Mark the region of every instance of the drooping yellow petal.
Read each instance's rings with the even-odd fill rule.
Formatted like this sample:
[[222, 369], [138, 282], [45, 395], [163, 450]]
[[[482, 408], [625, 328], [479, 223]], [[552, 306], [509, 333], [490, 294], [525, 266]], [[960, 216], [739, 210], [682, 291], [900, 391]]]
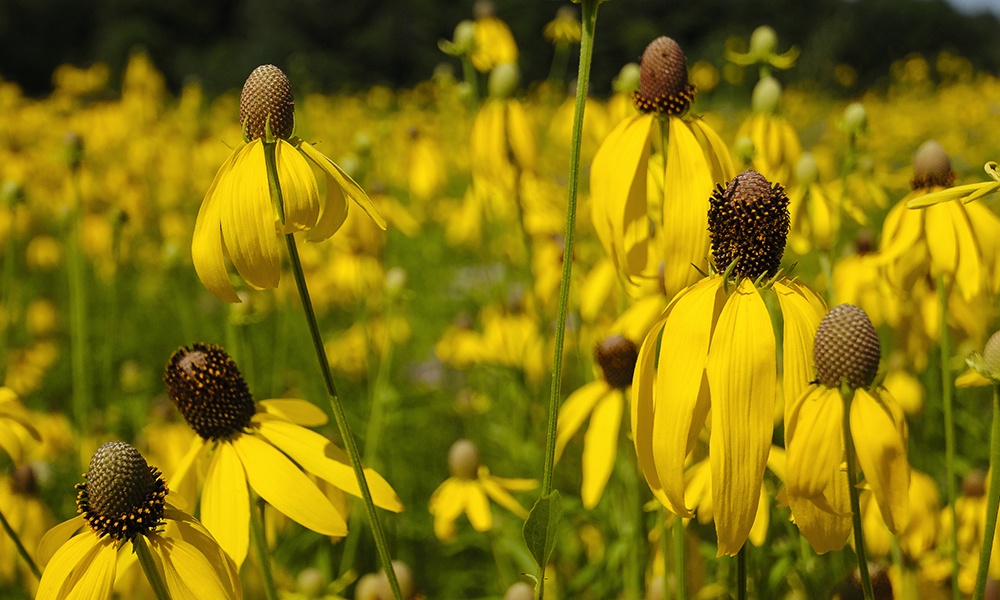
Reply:
[[261, 412], [281, 418], [304, 427], [318, 427], [324, 425], [328, 422], [328, 416], [321, 408], [308, 401], [296, 399], [269, 399], [256, 402]]
[[859, 463], [878, 503], [885, 524], [894, 534], [907, 524], [908, 514], [909, 467], [907, 460], [905, 442], [897, 424], [900, 419], [893, 415], [893, 409], [888, 404], [892, 399], [884, 400], [878, 396], [859, 389], [855, 394], [850, 410], [850, 426]]
[[699, 140], [703, 141], [702, 145], [705, 158], [708, 162], [712, 177], [713, 183], [725, 183], [736, 175], [729, 148], [715, 130], [708, 125], [702, 118], [689, 115], [685, 118], [692, 131]]
[[685, 503], [695, 511], [698, 522], [702, 524], [711, 523], [714, 517], [714, 509], [712, 497], [712, 485], [711, 464], [709, 460], [703, 459], [689, 468], [686, 474]]
[[664, 182], [662, 215], [665, 261], [663, 269], [663, 284], [668, 294], [680, 289], [699, 276], [691, 265], [702, 265], [709, 253], [708, 223], [707, 216], [709, 201], [713, 186], [713, 177], [704, 153], [695, 136], [685, 121], [676, 117], [670, 117]]
[[230, 176], [220, 183], [220, 200], [224, 201], [220, 207], [223, 241], [235, 268], [247, 283], [257, 289], [277, 288], [280, 275], [277, 217], [270, 197], [265, 166], [263, 143], [257, 139], [238, 152]]
[[[791, 496], [787, 496], [788, 503], [792, 513], [795, 524], [814, 550], [820, 554], [841, 549], [845, 544], [852, 530], [852, 524], [849, 507], [846, 514], [833, 514], [820, 508], [807, 498]], [[846, 500], [846, 476], [843, 476], [844, 490]], [[826, 504], [832, 504], [827, 497]]]
[[242, 592], [238, 567], [202, 524], [185, 512], [168, 507], [164, 511], [164, 518], [167, 522], [168, 537], [180, 539], [192, 545], [200, 554], [206, 558], [216, 574], [224, 589], [229, 590], [229, 594], [223, 597], [230, 598], [241, 598]]
[[770, 500], [767, 493], [763, 491], [759, 497], [756, 515], [748, 537], [749, 541], [756, 547], [761, 547], [765, 543], [770, 522]]
[[735, 555], [744, 544], [755, 519], [763, 474], [771, 444], [775, 404], [777, 395], [777, 371], [774, 334], [769, 314], [762, 298], [749, 279], [743, 279], [724, 306], [718, 320], [705, 366], [711, 395], [712, 425], [710, 445], [713, 479], [713, 496], [719, 555]]
[[[514, 497], [500, 484], [501, 478], [497, 478], [481, 474], [478, 481], [483, 491], [496, 502], [522, 519], [528, 518], [528, 513]], [[536, 484], [531, 487], [537, 487]]]
[[337, 232], [346, 220], [348, 213], [348, 204], [342, 188], [337, 181], [325, 173], [326, 185], [326, 193], [321, 213], [316, 224], [307, 234], [307, 240], [314, 242], [319, 242], [327, 239]]
[[704, 374], [711, 339], [724, 294], [720, 293], [723, 278], [709, 278], [697, 283], [678, 295], [666, 314], [656, 375], [651, 437], [655, 467], [670, 510], [683, 517], [691, 517], [690, 511], [684, 504], [684, 469], [686, 456], [692, 449], [710, 408], [707, 381]]
[[241, 592], [234, 590], [228, 577], [221, 577], [212, 561], [213, 557], [205, 556], [199, 548], [182, 539], [173, 539], [167, 540], [156, 534], [149, 536], [149, 543], [153, 551], [158, 555], [167, 587], [173, 600], [188, 600], [238, 598], [242, 596]]
[[454, 523], [457, 518], [465, 509], [467, 501], [467, 490], [471, 482], [452, 477], [444, 481], [434, 492], [429, 501], [428, 510], [434, 517], [434, 529], [436, 537], [441, 540], [446, 541], [452, 539], [455, 533]]
[[816, 332], [825, 310], [817, 311], [817, 305], [823, 306], [823, 301], [808, 288], [792, 283], [786, 284], [779, 281], [774, 284], [773, 288], [778, 298], [783, 320], [783, 356], [782, 383], [786, 417], [791, 403], [801, 396], [814, 376], [813, 369], [813, 349]]
[[278, 138], [275, 149], [275, 157], [282, 194], [285, 221], [281, 233], [290, 233], [310, 229], [316, 224], [319, 213], [319, 193], [315, 177], [306, 159], [289, 142]]
[[[100, 539], [92, 531], [88, 530], [82, 534], [71, 538], [56, 551], [43, 572], [35, 598], [59, 600], [70, 598], [91, 598], [98, 600], [110, 598], [114, 580], [114, 558], [116, 551], [113, 541], [110, 537]], [[109, 579], [106, 572], [110, 563], [111, 570]]]
[[667, 300], [661, 295], [657, 294], [638, 299], [633, 305], [626, 309], [612, 325], [610, 329], [613, 332], [618, 332], [631, 340], [642, 340], [662, 313]]
[[585, 436], [582, 460], [583, 472], [581, 495], [584, 508], [591, 509], [596, 506], [611, 475], [617, 454], [618, 436], [623, 410], [623, 397], [621, 392], [615, 391], [605, 396], [595, 407]]
[[511, 153], [521, 169], [531, 171], [535, 168], [537, 151], [533, 132], [533, 128], [527, 113], [521, 103], [515, 100], [511, 100], [506, 103], [507, 132]]
[[605, 307], [612, 291], [618, 285], [617, 270], [613, 262], [606, 258], [602, 258], [588, 273], [580, 286], [579, 295], [579, 309], [581, 318], [587, 322], [591, 322], [599, 315], [601, 310]]
[[489, 505], [489, 501], [485, 491], [482, 487], [474, 482], [468, 482], [466, 492], [466, 504], [465, 509], [467, 517], [475, 530], [481, 532], [489, 531], [492, 527], [493, 521], [492, 513]]
[[87, 525], [82, 514], [74, 517], [56, 525], [47, 531], [39, 542], [36, 553], [36, 560], [39, 566], [44, 568], [59, 549], [78, 531]]
[[221, 225], [222, 204], [226, 201], [222, 194], [222, 187], [228, 188], [228, 183], [224, 186], [220, 186], [220, 181], [232, 176], [231, 172], [237, 156], [243, 146], [241, 145], [229, 157], [217, 173], [204, 199], [197, 215], [192, 242], [192, 260], [198, 277], [209, 291], [222, 300], [235, 303], [240, 301], [230, 280], [225, 266]]
[[785, 437], [786, 449], [786, 484], [789, 495], [809, 498], [818, 506], [827, 510], [823, 496], [843, 459], [843, 403], [839, 391], [822, 385], [816, 385], [807, 390], [792, 402], [787, 412]]
[[574, 391], [563, 403], [559, 409], [555, 447], [555, 460], [558, 461], [567, 443], [577, 431], [600, 399], [611, 393], [611, 389], [605, 381], [601, 380], [591, 382]]
[[958, 289], [966, 300], [970, 300], [981, 292], [983, 280], [980, 252], [965, 206], [960, 204], [950, 205], [952, 209], [954, 232], [959, 253], [955, 276]]
[[637, 462], [644, 477], [654, 496], [665, 505], [669, 502], [663, 493], [663, 487], [658, 475], [653, 452], [653, 424], [654, 406], [653, 391], [656, 374], [655, 366], [662, 332], [666, 318], [661, 318], [651, 329], [640, 346], [633, 378], [631, 406], [631, 427]]
[[196, 462], [202, 450], [205, 446], [205, 440], [199, 436], [195, 436], [192, 440], [191, 445], [186, 453], [179, 462], [168, 480], [168, 489], [175, 490], [181, 489], [184, 482], [189, 475], [192, 467]]
[[935, 273], [942, 273], [953, 276], [956, 271], [958, 256], [958, 248], [953, 221], [953, 215], [954, 205], [950, 203], [924, 208], [924, 232], [928, 248]]
[[386, 226], [386, 222], [364, 190], [335, 163], [308, 143], [300, 140], [297, 147], [325, 173], [338, 183], [344, 194], [358, 205], [376, 224], [380, 228], [384, 230]]
[[[275, 420], [270, 420], [260, 423], [260, 434], [292, 459], [306, 471], [357, 497], [361, 497], [361, 492], [348, 456], [345, 451], [335, 445], [323, 435], [292, 423]], [[376, 506], [396, 512], [403, 511], [403, 506], [397, 494], [384, 478], [371, 468], [363, 468], [372, 499]]]
[[215, 449], [215, 453], [210, 464], [202, 493], [200, 516], [203, 524], [237, 565], [241, 565], [246, 557], [249, 543], [250, 503], [245, 471], [238, 455], [230, 443], [219, 443]]
[[253, 435], [241, 435], [232, 442], [247, 475], [247, 480], [257, 493], [277, 510], [305, 527], [322, 534], [332, 536], [344, 536], [348, 532], [344, 518], [310, 479], [293, 463], [275, 448]]

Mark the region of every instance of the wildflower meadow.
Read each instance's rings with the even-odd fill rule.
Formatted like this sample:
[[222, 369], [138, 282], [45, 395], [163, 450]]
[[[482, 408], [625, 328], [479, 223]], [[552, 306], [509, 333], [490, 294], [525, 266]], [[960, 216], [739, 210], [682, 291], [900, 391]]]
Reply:
[[808, 51], [763, 24], [713, 57], [690, 61], [665, 22], [606, 90], [590, 84], [591, 65], [602, 57], [601, 0], [552, 7], [552, 20], [536, 35], [552, 48], [548, 79], [526, 82], [518, 65], [528, 62], [503, 15], [483, 2], [436, 47], [442, 65], [414, 86], [319, 93], [279, 56], [247, 73], [244, 88], [213, 95], [193, 79], [173, 90], [148, 53], [133, 51], [119, 79], [105, 63], [57, 67], [49, 94], [30, 95], [0, 73], [0, 532], [0, 598], [387, 599], [996, 599], [1000, 580], [1000, 544], [994, 542], [1000, 490], [989, 469], [1000, 459], [1000, 167], [1000, 76], [953, 52], [905, 55], [870, 89], [850, 88], [856, 75], [848, 64], [830, 65], [843, 89], [830, 91], [795, 74]]

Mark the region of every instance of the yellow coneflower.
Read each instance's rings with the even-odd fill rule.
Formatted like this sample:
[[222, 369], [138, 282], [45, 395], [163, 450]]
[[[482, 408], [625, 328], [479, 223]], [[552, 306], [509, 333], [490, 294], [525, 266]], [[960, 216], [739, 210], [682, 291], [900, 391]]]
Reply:
[[[661, 36], [649, 44], [643, 55], [638, 89], [633, 92], [634, 104], [643, 113], [622, 122], [610, 132], [594, 156], [591, 171], [592, 216], [595, 229], [606, 251], [620, 270], [629, 277], [658, 278], [663, 260], [663, 278], [668, 297], [695, 281], [699, 275], [689, 265], [702, 263], [708, 252], [709, 244], [706, 215], [708, 198], [714, 186], [731, 178], [734, 172], [729, 152], [721, 138], [701, 119], [687, 114], [696, 90], [689, 82], [685, 56], [676, 41]], [[654, 146], [659, 147], [659, 158], [652, 160]], [[649, 202], [648, 195], [655, 196], [656, 202]], [[650, 178], [658, 188], [650, 189]]]
[[473, 30], [474, 46], [470, 57], [473, 65], [477, 70], [483, 73], [490, 72], [497, 64], [516, 63], [518, 58], [518, 49], [512, 33], [506, 23], [495, 16], [495, 6], [491, 0], [477, 0], [473, 8], [474, 15]]
[[601, 371], [602, 377], [583, 386], [568, 396], [559, 409], [555, 449], [556, 461], [560, 457], [568, 442], [581, 426], [589, 414], [590, 422], [584, 441], [581, 497], [584, 508], [591, 509], [596, 506], [611, 475], [617, 455], [619, 433], [625, 402], [625, 396], [631, 386], [639, 349], [634, 342], [622, 335], [611, 335], [599, 343], [594, 350], [594, 358]]
[[[348, 208], [347, 199], [354, 201], [384, 230], [385, 222], [363, 189], [342, 169], [309, 143], [294, 135], [294, 102], [290, 84], [282, 71], [273, 65], [264, 65], [254, 70], [244, 84], [239, 111], [245, 137], [220, 169], [206, 195], [197, 216], [192, 244], [192, 257], [197, 274], [206, 288], [219, 298], [231, 302], [240, 302], [228, 275], [224, 257], [228, 257], [242, 278], [254, 289], [276, 288], [280, 277], [279, 247], [281, 235], [307, 230], [310, 241], [322, 241], [334, 234], [344, 222]], [[284, 206], [273, 206], [264, 152], [274, 152]], [[311, 165], [320, 169], [326, 176], [326, 195], [322, 201]]]
[[40, 542], [39, 559], [46, 566], [40, 582], [37, 597], [48, 599], [79, 598], [112, 599], [119, 554], [127, 544], [133, 552], [141, 552], [140, 546], [147, 546], [152, 552], [159, 577], [173, 597], [202, 598], [208, 600], [242, 598], [242, 592], [236, 565], [200, 523], [170, 503], [166, 484], [157, 468], [149, 466], [143, 456], [133, 447], [121, 442], [108, 442], [99, 448], [92, 457], [83, 483], [77, 485], [77, 503], [79, 515], [52, 528]]
[[754, 88], [751, 99], [753, 113], [740, 126], [737, 135], [747, 137], [752, 140], [754, 148], [753, 168], [770, 180], [784, 182], [787, 186], [792, 183], [798, 161], [802, 153], [802, 148], [797, 133], [789, 122], [783, 117], [777, 114], [777, 108], [781, 93], [781, 85], [774, 77], [766, 76], [760, 79]]
[[449, 450], [448, 464], [451, 475], [433, 493], [429, 502], [429, 511], [434, 517], [434, 531], [439, 540], [446, 541], [453, 539], [456, 533], [455, 520], [464, 512], [475, 530], [481, 532], [490, 531], [493, 525], [493, 517], [489, 505], [490, 499], [524, 519], [528, 518], [528, 513], [509, 491], [527, 491], [537, 487], [537, 481], [530, 479], [512, 479], [496, 477], [490, 473], [488, 468], [480, 463], [479, 450], [471, 440], [463, 439], [455, 442]]
[[783, 397], [796, 399], [808, 382], [808, 348], [825, 308], [822, 299], [807, 287], [789, 278], [779, 268], [789, 227], [787, 200], [781, 184], [772, 184], [755, 171], [746, 171], [712, 193], [708, 219], [715, 270], [674, 297], [641, 345], [633, 386], [632, 429], [640, 466], [654, 495], [671, 511], [687, 519], [694, 515], [685, 500], [685, 465], [710, 411], [712, 420], [709, 446], [713, 502], [719, 554], [735, 554], [743, 545], [756, 518], [764, 468], [768, 458], [779, 391], [775, 333], [763, 295], [774, 295], [783, 317]]
[[[170, 481], [176, 488], [195, 472], [206, 473], [200, 501], [200, 516], [204, 524], [238, 565], [244, 561], [249, 546], [250, 499], [248, 486], [275, 509], [307, 528], [328, 536], [344, 536], [348, 532], [345, 518], [307, 475], [311, 474], [353, 495], [360, 496], [359, 488], [346, 453], [322, 435], [307, 428], [326, 424], [326, 414], [311, 403], [296, 399], [277, 399], [255, 402], [237, 366], [221, 347], [196, 343], [190, 348], [181, 348], [173, 354], [166, 369], [165, 380], [168, 394], [186, 421], [198, 435]], [[384, 479], [371, 469], [364, 469], [375, 505], [400, 512], [403, 507], [394, 491]]]

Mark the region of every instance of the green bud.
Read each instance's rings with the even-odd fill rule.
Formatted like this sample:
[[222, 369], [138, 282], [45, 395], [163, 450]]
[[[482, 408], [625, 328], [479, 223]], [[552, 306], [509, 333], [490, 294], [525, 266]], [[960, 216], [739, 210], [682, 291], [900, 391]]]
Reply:
[[844, 109], [842, 124], [843, 128], [847, 133], [856, 135], [864, 132], [867, 127], [867, 115], [864, 106], [859, 102], [853, 102]]
[[750, 39], [750, 54], [756, 57], [763, 57], [774, 53], [777, 45], [777, 36], [775, 31], [769, 26], [764, 25], [755, 29], [752, 33]]
[[470, 20], [464, 20], [459, 22], [454, 31], [453, 40], [454, 47], [457, 52], [461, 54], [469, 54], [475, 49], [474, 30], [474, 23]]
[[774, 78], [770, 76], [764, 76], [756, 85], [752, 93], [752, 109], [754, 113], [775, 114], [777, 106], [782, 90], [781, 84]]
[[796, 180], [802, 185], [809, 185], [818, 180], [818, 166], [812, 154], [807, 151], [801, 155], [796, 167]]
[[982, 354], [974, 353], [966, 359], [967, 364], [982, 376], [995, 382], [1000, 384], [1000, 330], [991, 336], [987, 342]]
[[511, 97], [517, 89], [520, 77], [519, 69], [516, 64], [508, 63], [503, 63], [495, 66], [490, 73], [488, 81], [488, 89], [490, 97], [494, 98], [503, 99]]

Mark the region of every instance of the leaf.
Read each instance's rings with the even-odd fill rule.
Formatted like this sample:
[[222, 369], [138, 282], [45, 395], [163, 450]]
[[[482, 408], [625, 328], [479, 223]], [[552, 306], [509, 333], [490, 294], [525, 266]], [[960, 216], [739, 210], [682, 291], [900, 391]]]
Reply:
[[553, 490], [550, 494], [540, 496], [532, 508], [523, 527], [523, 537], [528, 548], [542, 573], [554, 547], [555, 537], [561, 517], [561, 500], [557, 490]]

